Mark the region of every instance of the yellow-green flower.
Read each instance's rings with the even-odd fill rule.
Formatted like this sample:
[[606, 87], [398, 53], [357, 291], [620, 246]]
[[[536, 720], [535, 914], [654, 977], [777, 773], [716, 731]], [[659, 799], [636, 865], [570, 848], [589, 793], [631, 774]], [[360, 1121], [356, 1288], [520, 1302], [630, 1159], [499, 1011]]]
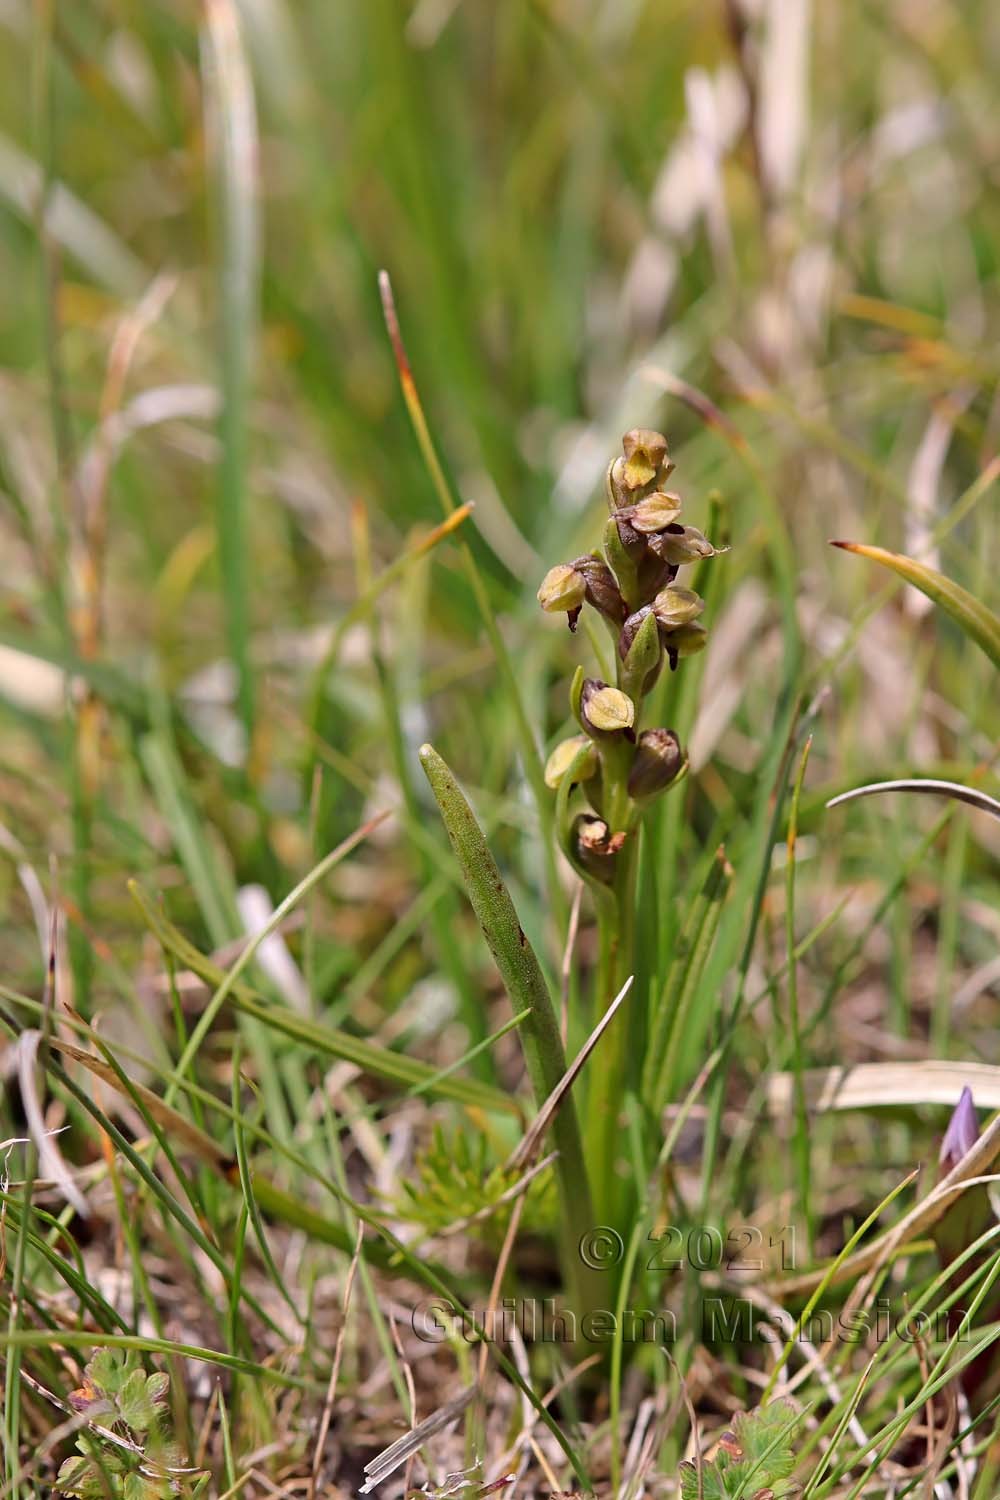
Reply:
[[586, 594], [586, 583], [582, 574], [571, 564], [559, 564], [549, 570], [538, 589], [537, 598], [543, 610], [554, 613], [563, 612], [569, 613], [582, 607]]

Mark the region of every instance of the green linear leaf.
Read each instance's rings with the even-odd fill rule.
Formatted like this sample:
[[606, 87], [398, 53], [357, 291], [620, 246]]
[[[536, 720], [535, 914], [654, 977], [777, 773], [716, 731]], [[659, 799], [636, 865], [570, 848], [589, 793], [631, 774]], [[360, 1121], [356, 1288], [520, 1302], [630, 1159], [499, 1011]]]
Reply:
[[[470, 806], [443, 758], [427, 743], [420, 749], [420, 760], [436, 800], [461, 869], [467, 893], [514, 1007], [530, 1012], [520, 1030], [527, 1067], [538, 1106], [543, 1106], [566, 1072], [564, 1051], [552, 999], [535, 953], [522, 928], [509, 893]], [[575, 1248], [593, 1223], [591, 1192], [576, 1109], [571, 1097], [565, 1097], [556, 1113], [552, 1129], [559, 1156], [556, 1171], [561, 1196], [563, 1252], [580, 1306], [584, 1301], [583, 1271]]]
[[880, 563], [920, 590], [952, 617], [960, 627], [987, 655], [996, 667], [1000, 667], [1000, 619], [969, 592], [944, 575], [907, 556], [866, 544], [836, 540], [831, 545]]

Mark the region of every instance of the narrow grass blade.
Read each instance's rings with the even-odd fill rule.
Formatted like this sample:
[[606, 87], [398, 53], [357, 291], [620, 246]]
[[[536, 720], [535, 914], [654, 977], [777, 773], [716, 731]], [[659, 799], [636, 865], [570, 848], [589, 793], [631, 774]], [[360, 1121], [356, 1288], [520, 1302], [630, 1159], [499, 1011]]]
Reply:
[[787, 837], [785, 934], [786, 943], [787, 994], [792, 1047], [795, 1112], [795, 1124], [793, 1134], [793, 1150], [798, 1180], [799, 1206], [809, 1245], [813, 1243], [814, 1221], [811, 1208], [810, 1133], [804, 1082], [804, 1057], [799, 999], [795, 933], [796, 855], [801, 796], [812, 740], [811, 734], [806, 739], [792, 793]]
[[241, 931], [235, 900], [235, 889], [230, 871], [222, 867], [208, 838], [191, 796], [183, 769], [174, 749], [164, 735], [154, 733], [143, 736], [139, 742], [139, 751], [147, 777], [171, 834], [177, 853], [193, 888], [202, 917], [213, 945], [221, 947]]
[[234, 1049], [232, 1065], [232, 1101], [238, 1176], [247, 1215], [257, 1241], [261, 1257], [277, 1292], [289, 1308], [296, 1321], [305, 1327], [306, 1323], [283, 1279], [274, 1260], [261, 1214], [256, 1192], [255, 1177], [247, 1152], [240, 1108], [241, 1073], [239, 1047]]
[[721, 847], [716, 853], [701, 890], [692, 905], [677, 945], [677, 950], [653, 1020], [653, 1032], [648, 1050], [643, 1087], [644, 1100], [658, 1118], [670, 1099], [677, 1083], [676, 1072], [686, 1021], [695, 998], [712, 948], [733, 873]]
[[231, 0], [213, 0], [206, 6], [202, 48], [207, 134], [214, 156], [215, 195], [220, 235], [219, 285], [222, 313], [221, 383], [223, 400], [220, 429], [222, 451], [217, 504], [218, 546], [230, 649], [237, 673], [239, 706], [249, 746], [253, 728], [254, 688], [249, 650], [250, 596], [247, 550], [247, 412], [256, 317], [259, 230], [256, 197], [256, 163], [259, 156], [253, 86], [243, 47], [238, 10]]
[[321, 1391], [320, 1383], [287, 1373], [273, 1365], [263, 1365], [225, 1352], [183, 1342], [177, 1342], [150, 1336], [110, 1334], [100, 1331], [90, 1331], [66, 1328], [55, 1331], [48, 1329], [24, 1329], [1, 1337], [0, 1341], [9, 1348], [48, 1348], [54, 1346], [81, 1349], [108, 1347], [136, 1350], [141, 1353], [187, 1358], [251, 1376], [257, 1380], [268, 1381], [284, 1387], [317, 1393]]
[[[873, 1243], [850, 1255], [843, 1251], [829, 1267], [821, 1267], [797, 1276], [783, 1277], [780, 1283], [780, 1294], [787, 1298], [806, 1294], [821, 1286], [824, 1290], [829, 1286], [862, 1274], [896, 1246], [923, 1236], [942, 1218], [956, 1194], [966, 1190], [965, 1185], [990, 1172], [1000, 1153], [1000, 1117], [995, 1117], [962, 1160], [891, 1229]], [[850, 1250], [858, 1238], [856, 1234], [846, 1249]]]
[[539, 1111], [532, 1124], [508, 1162], [508, 1170], [520, 1170], [529, 1165], [536, 1155], [552, 1120], [562, 1105], [562, 1101], [572, 1087], [585, 1063], [616, 1014], [633, 984], [631, 975], [606, 1010], [553, 1092]]
[[178, 1074], [183, 1075], [191, 1065], [215, 1018], [239, 977], [249, 965], [268, 937], [280, 927], [285, 918], [308, 893], [320, 884], [333, 869], [386, 819], [388, 812], [382, 812], [369, 819], [323, 858], [313, 868], [276, 907], [268, 921], [255, 933], [222, 979], [193, 1029], [176, 1069]]
[[[550, 902], [558, 917], [563, 911], [564, 903], [557, 876], [551, 838], [552, 812], [550, 799], [544, 783], [543, 765], [536, 739], [526, 712], [520, 686], [475, 559], [467, 543], [460, 542], [463, 564], [494, 654], [515, 722], [524, 769], [538, 807]], [[456, 504], [432, 439], [404, 343], [388, 272], [382, 271], [378, 278], [386, 326], [392, 346], [401, 388], [416, 438], [445, 515], [449, 516], [456, 510]]]
[[851, 541], [835, 540], [831, 545], [877, 562], [920, 590], [944, 610], [987, 655], [996, 667], [1000, 667], [1000, 619], [969, 592], [941, 573], [903, 554], [897, 554], [881, 548]]
[[[798, 1320], [792, 1336], [783, 1347], [782, 1352], [773, 1367], [761, 1401], [762, 1405], [766, 1404], [773, 1391], [779, 1375], [793, 1350], [798, 1333], [808, 1325], [809, 1318], [825, 1291], [852, 1260], [851, 1252], [867, 1231], [901, 1192], [915, 1180], [919, 1169], [915, 1169], [892, 1189], [868, 1216], [849, 1239], [830, 1266], [820, 1273], [815, 1286]], [[898, 1233], [898, 1228], [889, 1232], [893, 1234]]]
[[[424, 1061], [395, 1052], [263, 1000], [252, 988], [237, 981], [227, 996], [234, 1008], [297, 1042], [321, 1054], [352, 1062], [366, 1073], [385, 1078], [405, 1088], [418, 1086], [439, 1097], [495, 1113], [518, 1114], [517, 1102], [502, 1091], [472, 1080], [443, 1075]], [[216, 987], [221, 986], [227, 975], [166, 920], [141, 887], [133, 882], [129, 888], [147, 923], [166, 951], [171, 952], [188, 968]]]
[[320, 724], [320, 710], [326, 685], [337, 662], [343, 642], [351, 626], [366, 618], [383, 593], [403, 576], [409, 567], [458, 530], [471, 513], [473, 507], [469, 501], [447, 515], [444, 521], [423, 536], [419, 537], [372, 580], [337, 623], [324, 656], [316, 670], [310, 690], [308, 722], [317, 732]]

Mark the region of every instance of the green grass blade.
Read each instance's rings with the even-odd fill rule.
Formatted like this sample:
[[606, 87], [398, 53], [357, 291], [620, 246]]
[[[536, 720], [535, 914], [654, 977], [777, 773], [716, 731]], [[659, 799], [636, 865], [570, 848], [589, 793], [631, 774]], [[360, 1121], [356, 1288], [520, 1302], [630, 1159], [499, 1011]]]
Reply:
[[830, 544], [877, 562], [920, 590], [951, 617], [959, 626], [986, 654], [995, 666], [1000, 667], [1000, 618], [965, 589], [941, 573], [903, 554], [894, 553], [876, 546], [838, 540]]
[[190, 882], [212, 943], [221, 947], [242, 930], [236, 910], [232, 874], [221, 866], [190, 795], [182, 767], [173, 748], [161, 734], [148, 734], [139, 741], [139, 750], [145, 771], [170, 832], [178, 855]]
[[[493, 611], [485, 585], [467, 542], [459, 541], [461, 557], [513, 713], [524, 769], [538, 808], [550, 901], [557, 915], [561, 914], [564, 904], [557, 876], [552, 843], [552, 806], [544, 781], [544, 769], [536, 737], [526, 711], [520, 685]], [[388, 274], [383, 270], [379, 279], [385, 322], [392, 346], [401, 388], [419, 448], [446, 517], [451, 515], [457, 507], [432, 439], [404, 343]]]
[[799, 1209], [810, 1249], [813, 1243], [814, 1221], [811, 1206], [810, 1179], [810, 1129], [804, 1083], [804, 1057], [799, 998], [795, 932], [796, 855], [801, 795], [812, 739], [811, 734], [805, 742], [792, 792], [787, 840], [785, 921], [787, 992], [793, 1059], [795, 1121], [793, 1147], [798, 1183]]
[[256, 200], [256, 164], [259, 154], [253, 86], [243, 47], [239, 17], [232, 0], [217, 0], [205, 9], [202, 48], [207, 134], [214, 151], [214, 185], [220, 244], [219, 286], [222, 314], [220, 441], [222, 446], [217, 503], [218, 548], [229, 643], [238, 679], [238, 699], [249, 751], [254, 719], [254, 684], [249, 652], [250, 598], [247, 532], [247, 413], [257, 309], [259, 224]]
[[[360, 1038], [302, 1016], [282, 1006], [266, 1002], [248, 986], [237, 981], [227, 997], [235, 1009], [262, 1022], [266, 1026], [319, 1053], [351, 1062], [367, 1073], [387, 1079], [406, 1088], [420, 1085], [436, 1096], [468, 1106], [504, 1114], [518, 1113], [517, 1102], [501, 1090], [473, 1080], [437, 1075], [439, 1071], [423, 1061], [378, 1046]], [[171, 952], [188, 968], [216, 987], [221, 986], [227, 975], [166, 920], [140, 886], [132, 882], [130, 889], [147, 923], [166, 951]]]
[[695, 900], [678, 944], [678, 951], [657, 1010], [654, 1033], [647, 1055], [643, 1094], [657, 1119], [671, 1097], [677, 1083], [676, 1072], [688, 1017], [713, 946], [733, 873], [721, 847], [715, 855], [701, 890]]

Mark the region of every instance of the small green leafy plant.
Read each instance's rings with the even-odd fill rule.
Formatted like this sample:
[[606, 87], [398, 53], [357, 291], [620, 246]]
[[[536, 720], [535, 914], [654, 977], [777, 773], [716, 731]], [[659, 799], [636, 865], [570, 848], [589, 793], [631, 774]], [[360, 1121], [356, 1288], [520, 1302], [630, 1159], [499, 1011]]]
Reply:
[[106, 1347], [97, 1351], [85, 1368], [83, 1385], [69, 1397], [74, 1410], [87, 1418], [88, 1426], [77, 1437], [78, 1453], [62, 1462], [55, 1487], [59, 1493], [88, 1500], [167, 1500], [174, 1496], [194, 1496], [201, 1487], [196, 1471], [185, 1467], [177, 1444], [172, 1439], [165, 1417], [170, 1377], [165, 1373], [147, 1374], [135, 1352]]
[[[402, 1180], [395, 1204], [397, 1212], [409, 1221], [435, 1233], [447, 1230], [460, 1221], [482, 1220], [481, 1228], [486, 1238], [502, 1237], [504, 1223], [502, 1215], [495, 1213], [505, 1194], [516, 1181], [516, 1176], [503, 1166], [490, 1164], [487, 1137], [466, 1131], [445, 1132], [438, 1124], [426, 1146], [415, 1153], [412, 1176]], [[543, 1185], [529, 1196], [534, 1207], [546, 1193]]]
[[680, 1466], [680, 1500], [781, 1500], [796, 1493], [797, 1485], [787, 1483], [795, 1464], [790, 1438], [797, 1419], [791, 1407], [782, 1400], [753, 1411], [737, 1414], [731, 1430], [722, 1435], [714, 1458], [697, 1464], [686, 1460]]

